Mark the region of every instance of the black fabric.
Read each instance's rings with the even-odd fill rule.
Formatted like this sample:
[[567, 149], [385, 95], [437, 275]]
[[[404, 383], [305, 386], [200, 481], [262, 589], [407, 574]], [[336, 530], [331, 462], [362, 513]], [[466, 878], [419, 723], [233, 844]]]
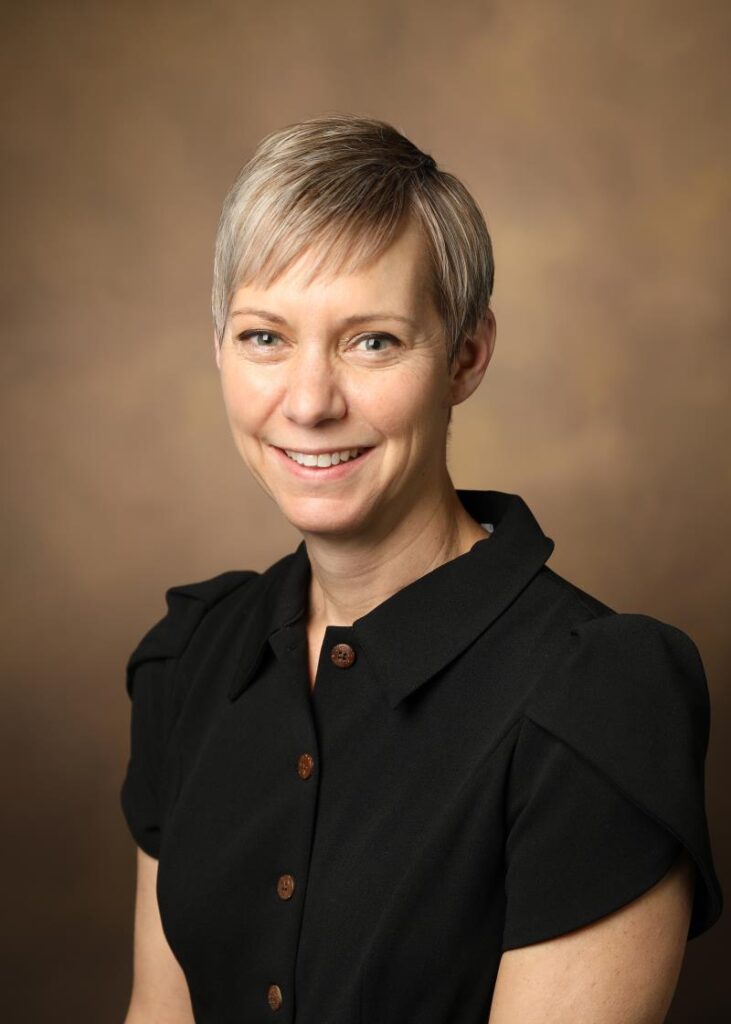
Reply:
[[123, 812], [136, 843], [149, 855], [159, 858], [160, 825], [165, 810], [162, 797], [163, 771], [168, 738], [182, 700], [184, 687], [177, 668], [179, 660], [204, 615], [225, 595], [258, 575], [251, 571], [231, 571], [201, 583], [168, 588], [166, 595], [167, 613], [146, 632], [127, 661], [125, 682], [127, 693], [133, 702], [130, 724], [130, 756], [120, 795]]
[[[158, 895], [163, 929], [188, 981], [196, 1021], [205, 1024], [278, 1020], [307, 1024], [486, 1024], [501, 951], [553, 938], [619, 909], [659, 881], [685, 847], [697, 867], [690, 940], [711, 927], [722, 913], [722, 892], [714, 869], [705, 810], [704, 767], [710, 728], [709, 696], [700, 655], [687, 634], [648, 615], [618, 613], [553, 572], [545, 563], [554, 547], [521, 497], [501, 492], [457, 490], [475, 520], [495, 529], [468, 552], [409, 584], [350, 626], [327, 626], [313, 691], [309, 691], [305, 618], [310, 569], [305, 543], [263, 572], [237, 571], [167, 591], [168, 613], [143, 637], [128, 662], [127, 687], [132, 700], [130, 757], [121, 792], [122, 808], [135, 841], [158, 861]], [[347, 670], [332, 663], [328, 652], [339, 641], [352, 645], [357, 659]], [[281, 899], [276, 882], [285, 873], [295, 878], [292, 898]], [[313, 774], [303, 780], [296, 769], [302, 752], [313, 757]], [[272, 983], [282, 990], [282, 1008], [271, 1010], [266, 993]]]
[[517, 743], [510, 789], [511, 823], [506, 842], [507, 860], [506, 890], [508, 898], [502, 948], [510, 949], [549, 939], [591, 922], [628, 903], [664, 877], [681, 850], [681, 843], [667, 830], [642, 811], [587, 760], [525, 716]]

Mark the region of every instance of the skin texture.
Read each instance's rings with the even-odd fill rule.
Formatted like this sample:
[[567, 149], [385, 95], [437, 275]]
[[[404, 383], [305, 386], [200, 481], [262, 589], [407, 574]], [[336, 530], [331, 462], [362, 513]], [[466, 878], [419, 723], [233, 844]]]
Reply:
[[136, 888], [132, 994], [124, 1024], [195, 1024], [187, 984], [184, 975], [168, 944], [162, 929], [156, 894], [158, 861], [137, 847], [137, 884]]
[[[348, 625], [407, 584], [490, 536], [465, 511], [455, 494], [446, 463], [449, 408], [467, 399], [479, 385], [493, 353], [496, 329], [493, 313], [488, 310], [451, 371], [447, 366], [445, 334], [429, 294], [425, 248], [419, 230], [407, 222], [389, 250], [366, 268], [347, 276], [322, 277], [305, 286], [308, 253], [267, 289], [250, 284], [235, 291], [225, 335], [214, 351], [234, 442], [251, 474], [306, 541], [312, 570], [307, 623], [312, 684], [325, 625]], [[692, 900], [692, 875], [684, 859], [656, 887], [612, 915], [553, 940], [503, 954], [488, 1024], [657, 1024], [665, 1018], [681, 966]], [[157, 861], [138, 849], [133, 994], [125, 1024], [192, 1024], [187, 984], [162, 932], [156, 897]], [[298, 450], [375, 446], [367, 460], [341, 480], [302, 480], [291, 471], [271, 445]], [[345, 318], [377, 310], [411, 319], [411, 324], [380, 316], [346, 326]], [[268, 310], [269, 316], [238, 310]]]
[[677, 862], [657, 884], [634, 901], [595, 922], [551, 940], [502, 953], [488, 1024], [662, 1024], [666, 1017], [682, 965], [692, 905], [693, 889], [693, 866], [685, 850]]

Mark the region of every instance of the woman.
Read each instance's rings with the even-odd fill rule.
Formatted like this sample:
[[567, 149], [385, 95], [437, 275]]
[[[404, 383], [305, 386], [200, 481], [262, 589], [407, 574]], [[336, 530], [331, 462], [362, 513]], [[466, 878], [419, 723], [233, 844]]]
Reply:
[[248, 470], [304, 539], [265, 572], [238, 570], [167, 591], [168, 613], [143, 638], [129, 659], [127, 681], [132, 707], [130, 760], [121, 795], [127, 822], [139, 848], [133, 993], [126, 1022], [354, 1024], [485, 1024], [662, 1021], [674, 991], [686, 941], [708, 929], [721, 914], [722, 896], [712, 860], [703, 797], [704, 760], [709, 730], [708, 693], [700, 656], [686, 633], [646, 615], [617, 613], [546, 567], [554, 546], [520, 496], [493, 490], [455, 490], [446, 465], [450, 409], [473, 394], [487, 369], [495, 343], [491, 241], [479, 208], [462, 185], [387, 123], [339, 114], [295, 124], [264, 139], [224, 203], [216, 244], [213, 297], [215, 355], [233, 437]]

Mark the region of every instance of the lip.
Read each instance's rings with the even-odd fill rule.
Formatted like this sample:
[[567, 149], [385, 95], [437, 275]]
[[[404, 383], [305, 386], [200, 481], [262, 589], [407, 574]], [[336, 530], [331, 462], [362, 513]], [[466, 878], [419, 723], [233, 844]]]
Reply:
[[322, 468], [303, 466], [289, 457], [283, 449], [270, 445], [275, 455], [295, 476], [308, 481], [320, 480], [324, 482], [337, 480], [345, 477], [356, 471], [360, 465], [367, 460], [374, 447], [366, 448], [356, 459], [350, 459], [346, 462], [341, 462], [336, 465]]

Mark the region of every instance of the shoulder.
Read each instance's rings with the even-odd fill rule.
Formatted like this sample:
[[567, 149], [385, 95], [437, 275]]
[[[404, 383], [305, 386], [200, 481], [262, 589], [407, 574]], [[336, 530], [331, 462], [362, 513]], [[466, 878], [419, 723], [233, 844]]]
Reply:
[[558, 606], [566, 616], [566, 621], [571, 624], [593, 618], [614, 614], [614, 609], [594, 595], [584, 590], [548, 566], [544, 564], [537, 578], [546, 599], [554, 606]]
[[710, 700], [703, 664], [695, 642], [681, 629], [644, 613], [614, 613], [596, 616], [574, 625], [563, 639], [555, 658], [527, 703], [524, 718], [544, 733], [571, 749], [613, 783], [640, 808], [665, 824], [691, 848], [707, 849], [704, 801], [704, 764], [709, 741]]
[[537, 578], [539, 598], [534, 610], [545, 626], [546, 645], [543, 650], [542, 669], [527, 700], [526, 712], [529, 716], [558, 723], [562, 715], [569, 721], [613, 710], [625, 720], [633, 710], [657, 713], [658, 717], [674, 715], [703, 734], [709, 729], [709, 695], [702, 659], [694, 640], [680, 628], [648, 614], [618, 611], [545, 566]]
[[606, 612], [590, 615], [564, 629], [542, 676], [525, 705], [517, 751], [523, 777], [540, 781], [554, 751], [569, 749], [574, 757], [574, 771], [590, 772], [589, 777], [600, 777], [651, 820], [665, 828], [689, 850], [698, 868], [698, 885], [689, 937], [706, 930], [721, 913], [722, 895], [713, 862], [705, 805], [705, 761], [709, 740], [711, 713], [709, 692], [702, 660], [694, 640], [682, 629], [647, 614]]
[[244, 593], [263, 575], [253, 570], [231, 570], [200, 581], [170, 586], [165, 592], [166, 612], [141, 638], [130, 655], [127, 664], [127, 690], [131, 697], [134, 672], [144, 662], [181, 657], [202, 621], [211, 610], [232, 595]]
[[630, 731], [647, 728], [653, 721], [674, 729], [693, 733], [706, 749], [709, 727], [709, 695], [703, 664], [697, 646], [688, 634], [676, 626], [643, 613], [620, 613], [599, 607], [598, 612], [573, 622], [560, 636], [550, 671], [536, 688], [527, 708], [529, 716], [555, 726], [598, 729], [619, 726]]
[[551, 636], [532, 687], [523, 704], [523, 723], [540, 727], [543, 735], [570, 747], [648, 810], [653, 806], [672, 819], [681, 805], [692, 814], [701, 813], [704, 765], [710, 738], [711, 704], [704, 666], [695, 642], [683, 629], [648, 614], [617, 612], [555, 575], [543, 584], [557, 591], [551, 600], [542, 602], [553, 609]]

